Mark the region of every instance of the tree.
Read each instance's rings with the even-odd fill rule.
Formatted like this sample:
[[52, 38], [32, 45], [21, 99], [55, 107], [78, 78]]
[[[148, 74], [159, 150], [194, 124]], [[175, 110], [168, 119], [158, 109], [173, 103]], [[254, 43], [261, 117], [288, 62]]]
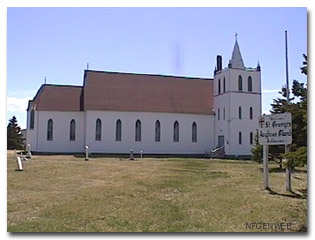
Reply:
[[21, 132], [21, 128], [18, 125], [17, 120], [15, 116], [13, 116], [10, 120], [9, 118], [9, 123], [7, 127], [7, 149], [12, 149], [10, 150], [17, 149], [22, 149], [23, 147], [23, 143], [24, 139]]
[[307, 89], [304, 85], [304, 83], [300, 83], [294, 79], [291, 92], [295, 96], [290, 99], [289, 104], [286, 100], [286, 88], [283, 87], [281, 93], [283, 98], [279, 98], [275, 99], [273, 104], [271, 104], [272, 108], [271, 113], [275, 114], [277, 113], [290, 112], [292, 116], [292, 130], [293, 134], [292, 139], [292, 147], [291, 145], [292, 150], [297, 150], [297, 148], [303, 146], [307, 146]]
[[251, 149], [252, 155], [252, 159], [257, 162], [260, 163], [262, 162], [263, 152], [263, 146], [259, 144], [258, 133], [258, 131], [255, 135], [254, 141], [255, 143], [254, 147]]
[[[292, 160], [292, 166], [302, 166], [306, 164], [307, 160], [307, 88], [305, 84], [294, 80], [292, 86], [291, 91], [293, 96], [289, 100], [287, 103], [287, 91], [285, 86], [280, 90], [281, 97], [273, 100], [271, 113], [274, 114], [288, 112], [290, 112], [292, 116], [292, 143], [290, 146], [291, 152], [287, 154], [278, 154], [284, 152], [284, 146], [279, 145], [273, 146], [269, 146], [269, 153], [272, 160], [280, 159], [280, 164], [282, 163], [281, 158], [287, 158]], [[303, 65], [300, 69], [303, 74], [307, 75], [307, 56], [303, 54], [304, 59]], [[253, 150], [253, 154], [256, 150], [256, 156], [259, 156], [258, 152], [260, 153], [262, 152], [261, 147], [257, 144]]]
[[[277, 113], [290, 112], [292, 116], [292, 143], [290, 147], [291, 151], [286, 154], [281, 154], [281, 156], [291, 160], [292, 167], [297, 166], [304, 166], [307, 162], [307, 88], [304, 83], [301, 83], [294, 79], [291, 91], [293, 95], [288, 104], [286, 101], [286, 90], [283, 86], [281, 94], [283, 98], [277, 98], [272, 105], [272, 113]], [[307, 75], [307, 55], [303, 54], [304, 59], [303, 64], [301, 68], [301, 73]], [[279, 150], [279, 146], [273, 146], [273, 149]]]
[[301, 69], [301, 73], [307, 75], [307, 55], [305, 54], [303, 54], [304, 61], [303, 62], [303, 66], [299, 69]]

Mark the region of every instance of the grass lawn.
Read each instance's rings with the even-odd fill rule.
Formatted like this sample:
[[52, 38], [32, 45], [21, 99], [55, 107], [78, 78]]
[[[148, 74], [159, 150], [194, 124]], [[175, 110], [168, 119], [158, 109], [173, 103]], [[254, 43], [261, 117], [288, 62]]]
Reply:
[[153, 159], [147, 158], [130, 161], [126, 159], [112, 158], [92, 158], [88, 161], [72, 156], [35, 156], [30, 160], [24, 163], [24, 171], [16, 171], [16, 162], [12, 152], [8, 151], [7, 170], [7, 220], [9, 232], [214, 232], [276, 231], [271, 229], [246, 229], [246, 223], [290, 223], [291, 230], [286, 227], [283, 231], [298, 231], [305, 228], [307, 216], [307, 205], [306, 194], [307, 176], [306, 169], [299, 169], [293, 175], [293, 193], [285, 192], [285, 172], [275, 171], [276, 165], [270, 164], [270, 180], [272, 192], [263, 190], [261, 165], [250, 161], [230, 160], [186, 159], [169, 158], [165, 159]]

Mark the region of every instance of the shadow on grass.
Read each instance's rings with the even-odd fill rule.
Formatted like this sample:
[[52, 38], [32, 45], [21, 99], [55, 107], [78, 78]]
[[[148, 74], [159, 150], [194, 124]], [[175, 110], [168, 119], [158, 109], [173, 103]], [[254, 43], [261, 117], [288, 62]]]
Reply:
[[280, 193], [276, 192], [269, 188], [270, 189], [267, 189], [269, 193], [269, 194], [274, 195], [287, 197], [297, 199], [306, 199], [307, 197], [307, 189], [303, 189], [299, 190], [297, 190], [303, 194], [299, 194], [293, 191], [290, 191], [290, 195], [289, 193], [287, 194]]
[[[275, 167], [273, 168], [269, 168], [269, 173], [285, 173], [286, 171], [286, 169], [284, 168]], [[307, 170], [301, 169], [294, 169], [293, 171], [293, 175], [295, 173], [307, 173]], [[263, 168], [260, 168], [260, 171], [263, 172]]]

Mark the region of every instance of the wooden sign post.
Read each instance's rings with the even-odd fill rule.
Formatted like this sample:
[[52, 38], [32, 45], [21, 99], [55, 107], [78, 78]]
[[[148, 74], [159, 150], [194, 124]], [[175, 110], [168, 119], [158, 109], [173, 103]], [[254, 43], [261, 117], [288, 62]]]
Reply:
[[268, 151], [269, 146], [267, 145], [263, 145], [263, 177], [264, 185], [264, 189], [269, 189], [269, 175], [268, 158]]
[[[269, 115], [263, 115], [259, 117], [259, 130], [258, 134], [259, 140], [259, 144], [263, 145], [263, 154], [264, 188], [269, 190], [269, 181], [268, 158], [268, 145], [286, 145], [286, 153], [288, 145], [292, 143], [292, 120], [291, 113], [287, 112], [285, 113]], [[288, 163], [286, 173], [286, 190], [291, 191], [291, 172], [290, 165]]]

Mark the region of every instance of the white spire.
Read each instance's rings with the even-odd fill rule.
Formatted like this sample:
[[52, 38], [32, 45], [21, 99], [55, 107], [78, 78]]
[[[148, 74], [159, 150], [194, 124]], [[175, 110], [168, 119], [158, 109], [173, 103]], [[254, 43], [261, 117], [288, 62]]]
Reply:
[[244, 69], [245, 69], [245, 66], [241, 55], [239, 46], [237, 40], [237, 35], [236, 33], [235, 38], [236, 36], [235, 43], [232, 55], [231, 64], [231, 68]]

